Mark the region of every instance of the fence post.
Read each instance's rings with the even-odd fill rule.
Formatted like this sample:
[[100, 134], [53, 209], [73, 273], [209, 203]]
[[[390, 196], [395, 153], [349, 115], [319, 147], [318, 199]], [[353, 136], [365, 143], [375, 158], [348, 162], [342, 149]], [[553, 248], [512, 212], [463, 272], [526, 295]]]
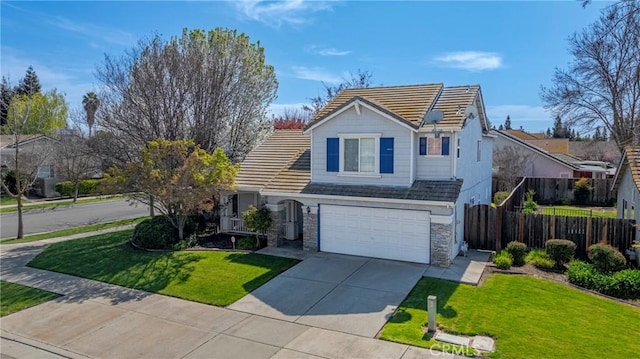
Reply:
[[501, 249], [502, 248], [501, 244], [503, 227], [503, 218], [504, 208], [500, 206], [496, 206], [496, 227], [495, 248], [493, 248], [497, 251]]
[[587, 219], [586, 238], [586, 247], [587, 249], [592, 241], [593, 234], [592, 231], [592, 217], [588, 217]]

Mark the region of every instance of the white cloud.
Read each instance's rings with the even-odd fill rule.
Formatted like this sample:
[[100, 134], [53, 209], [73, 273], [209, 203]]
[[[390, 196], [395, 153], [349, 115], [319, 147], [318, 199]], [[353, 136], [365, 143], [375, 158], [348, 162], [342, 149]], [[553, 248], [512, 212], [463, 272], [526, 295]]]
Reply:
[[553, 122], [553, 115], [541, 106], [519, 105], [497, 105], [495, 106], [487, 106], [486, 111], [488, 117], [493, 125], [497, 128], [500, 124], [504, 124], [506, 117], [509, 116], [512, 123], [512, 128], [520, 128], [521, 125], [527, 132], [541, 132], [552, 126]]
[[244, 1], [238, 1], [234, 2], [236, 9], [242, 18], [263, 23], [269, 26], [279, 27], [284, 24], [293, 25], [299, 25], [312, 21], [310, 14], [320, 11], [324, 11], [331, 10], [332, 6], [330, 2], [326, 1], [312, 1], [296, 0], [274, 1], [252, 0], [246, 0]]
[[436, 63], [446, 67], [456, 68], [475, 72], [487, 70], [493, 70], [502, 67], [502, 58], [500, 54], [490, 52], [468, 51], [463, 51], [457, 52], [446, 53], [436, 57], [433, 59]]
[[[93, 39], [97, 39], [112, 44], [123, 46], [131, 46], [135, 44], [136, 40], [135, 36], [128, 32], [122, 30], [86, 23], [76, 23], [66, 18], [57, 16], [52, 18], [49, 22], [53, 25], [61, 29], [81, 34]], [[94, 41], [90, 45], [93, 47], [97, 45]]]
[[330, 84], [336, 84], [342, 82], [342, 78], [338, 75], [332, 73], [321, 67], [314, 67], [296, 66], [292, 67], [295, 77], [301, 79], [314, 81], [318, 81]]
[[343, 56], [348, 55], [352, 53], [352, 51], [344, 50], [339, 50], [335, 48], [331, 47], [323, 47], [315, 45], [312, 45], [307, 48], [308, 51], [322, 56]]

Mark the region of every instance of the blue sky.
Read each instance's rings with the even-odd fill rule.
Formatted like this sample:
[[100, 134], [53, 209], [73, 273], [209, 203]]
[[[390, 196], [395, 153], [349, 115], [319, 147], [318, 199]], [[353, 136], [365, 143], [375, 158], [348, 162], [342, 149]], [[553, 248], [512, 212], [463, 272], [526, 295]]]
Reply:
[[2, 0], [1, 5], [1, 73], [16, 84], [29, 65], [33, 66], [45, 90], [55, 88], [66, 93], [70, 108], [78, 108], [83, 94], [100, 86], [94, 75], [96, 66], [102, 63], [105, 54], [118, 57], [136, 44], [139, 39], [159, 34], [165, 37], [179, 35], [183, 28], [202, 28], [229, 27], [245, 33], [264, 47], [268, 63], [275, 67], [279, 84], [278, 97], [270, 110], [275, 113], [288, 106], [300, 106], [322, 91], [322, 82], [333, 84], [359, 69], [372, 72], [374, 85], [394, 85], [442, 82], [446, 85], [481, 84], [489, 119], [497, 126], [509, 115], [515, 128], [521, 126], [530, 131], [541, 131], [552, 125], [552, 118], [543, 108], [539, 95], [541, 85], [550, 85], [554, 66], [564, 67], [572, 59], [567, 50], [567, 37], [598, 19], [600, 9], [609, 3], [595, 2], [585, 9], [576, 1], [423, 1], [401, 2], [359, 1], [307, 1], [265, 2], [261, 1], [215, 2], [195, 1], [183, 2], [13, 2]]

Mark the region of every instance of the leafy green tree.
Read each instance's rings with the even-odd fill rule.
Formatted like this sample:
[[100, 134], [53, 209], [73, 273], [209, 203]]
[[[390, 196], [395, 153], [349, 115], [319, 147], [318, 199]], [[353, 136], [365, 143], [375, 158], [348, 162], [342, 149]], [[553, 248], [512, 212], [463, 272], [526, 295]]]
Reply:
[[130, 190], [136, 192], [130, 199], [153, 206], [167, 217], [178, 231], [179, 240], [184, 240], [184, 229], [189, 215], [201, 210], [210, 210], [212, 205], [210, 198], [219, 196], [219, 191], [232, 188], [239, 167], [232, 164], [221, 148], [216, 149], [213, 153], [209, 153], [189, 140], [170, 141], [166, 140], [156, 140], [148, 142], [147, 146], [142, 150], [141, 161], [129, 163], [123, 168], [112, 167], [106, 181], [108, 186]]
[[41, 134], [54, 136], [58, 130], [65, 127], [68, 113], [68, 110], [64, 96], [60, 94], [54, 89], [44, 94], [24, 95], [17, 95], [13, 97], [10, 103], [8, 116], [6, 124], [2, 126], [2, 134], [13, 135], [17, 133], [21, 135], [32, 134]]
[[27, 143], [23, 143], [24, 135], [46, 133], [64, 124], [66, 113], [66, 106], [54, 91], [47, 95], [36, 94], [32, 96], [22, 95], [14, 96], [9, 104], [7, 123], [2, 126], [2, 133], [13, 136], [13, 151], [10, 169], [14, 174], [11, 187], [8, 177], [3, 175], [1, 185], [5, 192], [17, 200], [18, 220], [18, 227], [17, 238], [23, 238], [23, 207], [22, 198], [32, 186], [37, 177], [38, 169], [48, 159], [54, 151], [53, 146], [54, 139], [44, 139], [40, 141], [34, 141]]
[[86, 113], [86, 120], [89, 130], [88, 134], [90, 138], [92, 134], [92, 129], [95, 122], [95, 116], [98, 109], [100, 105], [100, 100], [94, 92], [89, 92], [83, 96], [82, 104], [84, 109]]
[[269, 228], [271, 227], [272, 221], [269, 208], [264, 206], [257, 208], [251, 204], [248, 209], [242, 213], [243, 219], [244, 224], [249, 231], [256, 233], [256, 247], [259, 248], [260, 246], [260, 235], [268, 231]]
[[5, 125], [7, 122], [8, 112], [9, 108], [9, 104], [11, 100], [15, 94], [15, 90], [11, 86], [7, 78], [3, 76], [2, 81], [0, 85], [0, 126]]
[[15, 90], [17, 95], [25, 95], [30, 96], [41, 93], [41, 87], [38, 76], [32, 66], [29, 66], [25, 74], [24, 78], [21, 79], [18, 85]]
[[510, 130], [512, 129], [511, 125], [512, 126], [510, 118], [510, 116], [508, 115], [505, 120], [504, 129], [506, 130]]

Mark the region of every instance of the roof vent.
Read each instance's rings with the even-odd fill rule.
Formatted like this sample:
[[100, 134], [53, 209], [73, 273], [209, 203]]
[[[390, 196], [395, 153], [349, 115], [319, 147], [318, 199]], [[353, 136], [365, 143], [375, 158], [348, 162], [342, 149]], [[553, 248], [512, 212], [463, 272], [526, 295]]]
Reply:
[[465, 91], [467, 94], [470, 90], [470, 86], [468, 86]]
[[456, 114], [460, 114], [461, 112], [461, 107], [459, 104], [457, 108]]

